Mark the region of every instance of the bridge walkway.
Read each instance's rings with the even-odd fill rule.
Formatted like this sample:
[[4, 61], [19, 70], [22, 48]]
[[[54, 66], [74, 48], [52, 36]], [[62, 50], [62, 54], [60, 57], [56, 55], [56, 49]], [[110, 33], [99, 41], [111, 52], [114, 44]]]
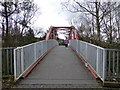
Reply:
[[91, 88], [95, 87], [100, 88], [101, 86], [99, 84], [90, 72], [84, 65], [81, 61], [70, 48], [62, 46], [57, 46], [49, 53], [47, 55], [34, 69], [30, 74], [29, 76], [24, 79], [21, 79], [16, 86], [16, 87], [21, 88], [27, 87], [32, 88], [36, 88], [51, 87], [70, 87], [82, 87], [87, 88], [85, 87]]

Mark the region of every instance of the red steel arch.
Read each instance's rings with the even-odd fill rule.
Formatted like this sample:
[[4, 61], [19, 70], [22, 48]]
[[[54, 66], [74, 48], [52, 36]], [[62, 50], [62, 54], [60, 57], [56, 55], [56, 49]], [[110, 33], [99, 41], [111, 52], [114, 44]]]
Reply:
[[78, 40], [78, 35], [77, 31], [74, 26], [67, 27], [67, 26], [62, 27], [61, 25], [61, 27], [57, 27], [51, 26], [49, 29], [49, 30], [46, 36], [46, 40], [52, 39], [56, 39], [57, 37], [57, 32], [61, 30], [67, 31], [66, 32], [67, 35], [68, 33], [68, 39], [71, 40], [69, 39], [74, 39]]

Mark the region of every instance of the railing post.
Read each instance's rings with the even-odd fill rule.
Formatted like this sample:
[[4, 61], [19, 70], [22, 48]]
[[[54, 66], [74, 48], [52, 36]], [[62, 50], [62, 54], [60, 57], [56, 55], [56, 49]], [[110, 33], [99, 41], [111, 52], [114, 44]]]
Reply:
[[16, 64], [16, 49], [14, 49], [14, 75], [15, 81], [17, 76], [17, 72], [16, 69], [17, 71], [16, 67], [17, 69]]
[[42, 51], [41, 55], [43, 55], [44, 51], [43, 49], [43, 45], [44, 41], [41, 43], [41, 53]]
[[21, 50], [21, 71], [24, 72], [24, 51], [22, 47]]
[[99, 62], [98, 64], [99, 56], [99, 49], [97, 47], [97, 54], [96, 65], [96, 71], [98, 72], [99, 71], [98, 68]]
[[106, 50], [104, 48], [103, 53], [103, 81], [105, 81], [106, 75]]
[[34, 60], [35, 62], [37, 58], [36, 55], [37, 57], [36, 53], [37, 55], [36, 50], [36, 43], [34, 43]]
[[9, 49], [6, 49], [6, 55], [7, 53], [6, 61], [7, 71], [7, 75], [9, 75], [9, 68], [8, 70], [9, 66]]
[[[0, 74], [2, 74], [2, 49], [0, 47], [0, 67], [1, 65], [0, 70]], [[1, 76], [0, 79], [1, 81]]]
[[114, 78], [115, 74], [115, 68], [114, 70], [115, 64], [115, 51], [113, 51], [113, 65], [112, 70], [113, 68], [113, 74], [112, 74]]
[[10, 49], [10, 74], [13, 74], [13, 56], [12, 58], [13, 53], [13, 49]]
[[78, 54], [78, 40], [76, 40], [76, 51]]
[[86, 54], [86, 60], [88, 60], [87, 53], [88, 47], [87, 43], [85, 43], [86, 45], [86, 52], [85, 50]]
[[[2, 50], [0, 46], [0, 75], [2, 75]], [[2, 76], [0, 76], [0, 90], [2, 89]]]
[[45, 43], [46, 41], [46, 53], [48, 51], [47, 44], [48, 44], [46, 40]]
[[119, 56], [119, 50], [117, 53], [117, 78], [119, 75], [119, 59], [120, 61]]

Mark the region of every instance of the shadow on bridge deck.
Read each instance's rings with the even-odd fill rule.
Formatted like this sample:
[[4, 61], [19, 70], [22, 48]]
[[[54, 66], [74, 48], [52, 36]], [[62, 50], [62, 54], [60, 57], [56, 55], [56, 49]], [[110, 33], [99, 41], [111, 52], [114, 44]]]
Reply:
[[30, 74], [27, 78], [23, 79], [18, 83], [16, 87], [21, 88], [27, 87], [28, 88], [41, 88], [45, 87], [46, 88], [55, 87], [59, 88], [60, 87], [64, 87], [75, 88], [79, 87], [86, 88], [86, 87], [91, 88], [99, 88], [101, 87], [96, 80], [89, 71], [83, 64], [75, 54], [70, 48], [67, 48], [63, 46], [57, 46], [44, 58]]

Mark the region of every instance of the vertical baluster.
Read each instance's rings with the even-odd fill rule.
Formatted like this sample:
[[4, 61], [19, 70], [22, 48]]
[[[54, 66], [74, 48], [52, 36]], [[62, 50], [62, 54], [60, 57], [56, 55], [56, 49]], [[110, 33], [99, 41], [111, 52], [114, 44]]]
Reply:
[[108, 50], [108, 55], [109, 53], [108, 57], [109, 55], [108, 60], [108, 64], [109, 62], [108, 69], [108, 74], [110, 77], [111, 71], [111, 57], [110, 59], [111, 55], [110, 57], [111, 52], [112, 51]]
[[105, 80], [106, 76], [106, 50], [104, 48], [103, 53], [103, 82]]
[[20, 61], [21, 64], [20, 69], [21, 67], [21, 72], [19, 73], [23, 73], [24, 71], [24, 48], [21, 48], [21, 52], [20, 50], [21, 54], [21, 61], [20, 59], [21, 63]]
[[113, 72], [112, 74], [114, 77], [115, 73], [115, 51], [113, 51], [113, 66], [112, 68]]
[[10, 52], [10, 73], [13, 74], [13, 55], [12, 57], [13, 53], [13, 49], [11, 47]]
[[17, 75], [17, 67], [16, 65], [17, 61], [16, 63], [17, 59], [17, 51], [18, 50], [14, 49], [14, 78], [16, 81]]
[[119, 51], [117, 51], [117, 77], [119, 77]]
[[98, 59], [99, 61], [99, 53], [100, 55], [99, 50], [97, 47], [97, 52], [96, 63], [96, 70], [98, 73], [98, 67], [99, 69], [98, 65], [99, 67], [98, 63], [99, 65]]
[[6, 59], [7, 65], [7, 75], [9, 75], [9, 51], [10, 50], [6, 49], [7, 59], [6, 57], [7, 61]]

